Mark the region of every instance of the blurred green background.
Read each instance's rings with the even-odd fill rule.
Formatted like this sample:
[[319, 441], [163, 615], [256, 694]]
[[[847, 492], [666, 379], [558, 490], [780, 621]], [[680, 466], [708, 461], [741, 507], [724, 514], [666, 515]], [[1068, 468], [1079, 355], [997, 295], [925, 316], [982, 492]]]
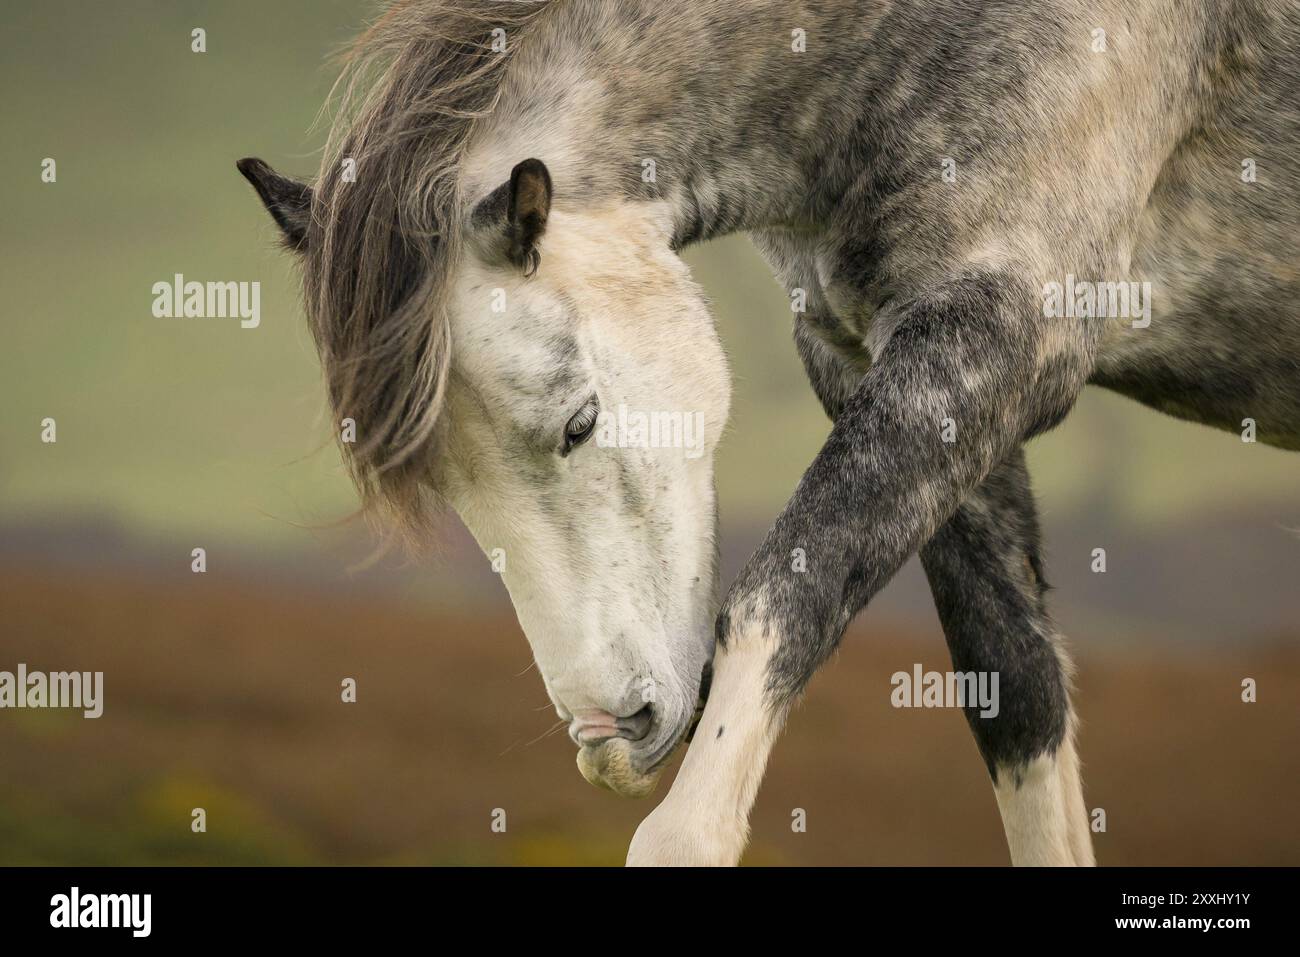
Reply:
[[[325, 56], [353, 37], [373, 8], [355, 0], [49, 2], [0, 10], [7, 134], [0, 140], [5, 219], [0, 239], [5, 347], [0, 358], [0, 669], [105, 669], [106, 716], [89, 722], [57, 712], [0, 712], [0, 863], [287, 862], [616, 863], [646, 806], [619, 802], [580, 781], [564, 734], [545, 736], [553, 718], [500, 584], [452, 520], [436, 555], [348, 572], [372, 545], [358, 522], [334, 527], [356, 504], [327, 433], [318, 364], [301, 313], [294, 265], [233, 161], [252, 154], [304, 179], [315, 171], [325, 130], [313, 124], [334, 78]], [[1300, 846], [1280, 808], [1297, 800], [1297, 641], [1300, 623], [1300, 458], [1163, 416], [1091, 389], [1069, 421], [1029, 449], [1043, 514], [1058, 617], [1082, 664], [1083, 758], [1120, 834], [1097, 836], [1102, 863], [1298, 863]], [[913, 563], [861, 619], [781, 745], [757, 813], [753, 860], [807, 863], [995, 863], [1005, 859], [991, 793], [959, 715], [893, 712], [885, 705], [892, 670], [947, 660], [923, 580]], [[686, 255], [712, 299], [735, 376], [734, 417], [717, 463], [726, 569], [733, 574], [785, 501], [828, 429], [791, 346], [789, 302], [744, 238], [735, 236]], [[180, 272], [189, 280], [261, 281], [261, 327], [245, 331], [235, 320], [154, 319], [151, 286]], [[1243, 675], [1265, 688], [1254, 707], [1235, 700]], [[791, 806], [810, 809], [809, 834], [787, 833]], [[338, 704], [341, 677], [358, 676], [359, 703]], [[209, 809], [209, 833], [190, 834], [190, 808]], [[189, 574], [192, 547], [208, 549], [208, 575]], [[504, 836], [488, 830], [494, 807], [514, 815]], [[1107, 547], [1108, 574], [1089, 573], [1090, 551]], [[39, 441], [44, 417], [58, 420], [57, 444]], [[206, 29], [207, 53], [190, 52], [193, 28]], [[57, 183], [40, 181], [43, 158], [57, 160]]]

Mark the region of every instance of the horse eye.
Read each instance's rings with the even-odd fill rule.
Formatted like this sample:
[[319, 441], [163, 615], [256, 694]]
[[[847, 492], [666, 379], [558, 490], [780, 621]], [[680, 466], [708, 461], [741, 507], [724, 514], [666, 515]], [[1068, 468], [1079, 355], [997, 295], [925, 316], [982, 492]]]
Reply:
[[568, 421], [565, 430], [563, 455], [567, 453], [588, 439], [593, 432], [596, 424], [599, 412], [599, 403], [596, 397], [592, 396], [584, 406]]

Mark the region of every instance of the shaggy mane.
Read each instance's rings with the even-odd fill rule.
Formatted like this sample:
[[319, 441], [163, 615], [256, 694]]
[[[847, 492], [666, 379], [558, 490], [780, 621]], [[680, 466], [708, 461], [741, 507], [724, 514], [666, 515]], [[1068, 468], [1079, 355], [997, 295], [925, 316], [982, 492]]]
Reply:
[[[477, 119], [492, 112], [498, 100], [509, 61], [537, 21], [558, 0], [405, 0], [394, 4], [343, 54], [343, 70], [332, 95], [338, 107], [316, 183], [304, 265], [305, 307], [324, 370], [336, 424], [346, 417], [355, 420], [357, 442], [340, 445], [367, 514], [408, 535], [427, 530], [436, 510], [436, 494], [428, 481], [436, 425], [444, 399], [449, 364], [448, 279], [458, 260], [465, 215], [460, 175], [469, 136]], [[494, 29], [506, 30], [506, 52], [491, 50]], [[344, 160], [355, 160], [355, 182], [343, 178]]]

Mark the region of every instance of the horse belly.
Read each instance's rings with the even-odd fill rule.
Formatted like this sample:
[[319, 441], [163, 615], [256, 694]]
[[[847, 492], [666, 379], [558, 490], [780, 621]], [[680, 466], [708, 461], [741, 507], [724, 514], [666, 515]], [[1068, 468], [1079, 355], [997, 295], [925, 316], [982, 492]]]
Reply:
[[[1240, 432], [1253, 420], [1259, 441], [1300, 450], [1300, 198], [1292, 185], [1300, 179], [1300, 113], [1263, 115], [1246, 103], [1209, 135], [1189, 136], [1162, 169], [1141, 220], [1132, 254], [1130, 279], [1150, 284], [1151, 322], [1145, 329], [1118, 322], [1106, 328], [1092, 381], [1176, 416]], [[1270, 99], [1267, 89], [1259, 95], [1265, 107]]]

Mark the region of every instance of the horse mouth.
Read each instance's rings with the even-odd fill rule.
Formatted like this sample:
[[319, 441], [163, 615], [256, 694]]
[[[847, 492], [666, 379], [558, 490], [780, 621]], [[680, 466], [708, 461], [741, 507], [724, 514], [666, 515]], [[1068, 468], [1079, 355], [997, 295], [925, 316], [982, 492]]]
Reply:
[[638, 760], [634, 750], [636, 742], [624, 737], [610, 737], [593, 746], [580, 747], [577, 757], [577, 765], [584, 778], [590, 783], [625, 797], [638, 798], [648, 796], [655, 788], [661, 775], [680, 746], [691, 741], [703, 715], [711, 683], [712, 669], [711, 663], [706, 665], [702, 674], [697, 704], [691, 719], [681, 733], [665, 741], [648, 761]]

